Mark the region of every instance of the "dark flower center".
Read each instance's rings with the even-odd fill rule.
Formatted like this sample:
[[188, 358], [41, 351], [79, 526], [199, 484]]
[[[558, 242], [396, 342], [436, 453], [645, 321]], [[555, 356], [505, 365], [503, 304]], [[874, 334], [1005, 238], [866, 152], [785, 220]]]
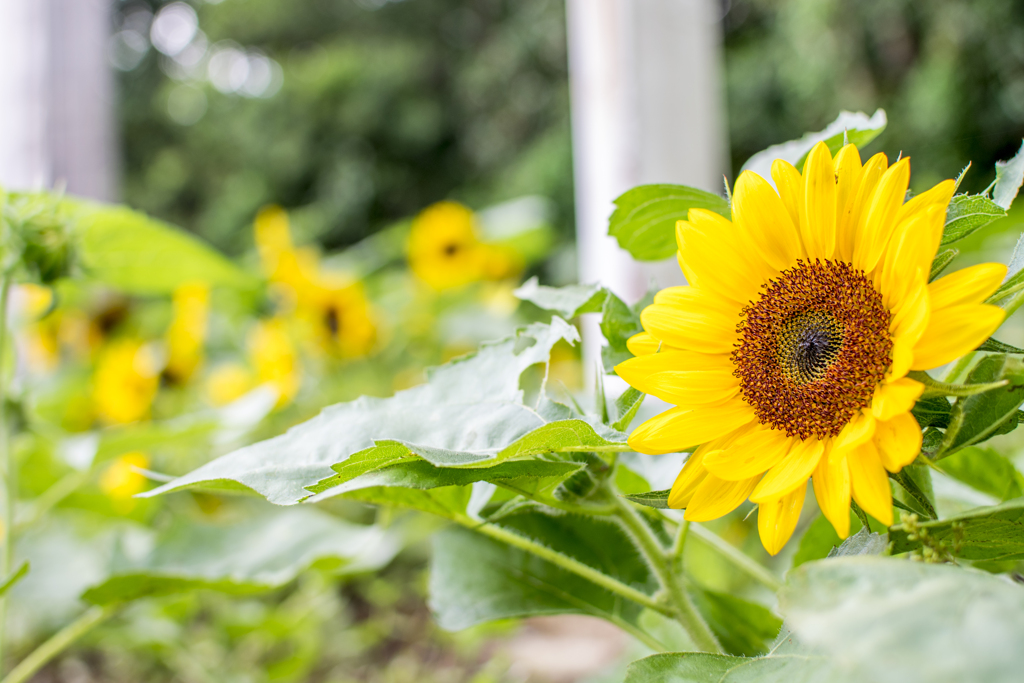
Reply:
[[737, 330], [741, 339], [732, 355], [743, 399], [753, 407], [759, 422], [803, 439], [836, 437], [857, 410], [869, 405], [876, 387], [891, 364], [892, 343], [888, 330], [891, 316], [880, 295], [862, 271], [845, 262], [817, 260], [813, 263], [798, 261], [798, 265], [765, 284], [756, 302], [745, 307]]

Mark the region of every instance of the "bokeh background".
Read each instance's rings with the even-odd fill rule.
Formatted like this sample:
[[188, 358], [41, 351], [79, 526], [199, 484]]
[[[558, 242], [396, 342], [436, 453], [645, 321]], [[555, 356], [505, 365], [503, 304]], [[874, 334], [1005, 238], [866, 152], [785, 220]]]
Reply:
[[[258, 293], [138, 297], [83, 287], [51, 294], [27, 290], [19, 300], [28, 320], [19, 343], [29, 361], [24, 380], [36, 392], [24, 409], [29, 428], [19, 447], [29, 466], [26, 496], [69, 477], [61, 447], [69, 436], [129, 425], [127, 446], [109, 448], [114, 464], [96, 468], [53, 506], [95, 530], [126, 520], [160, 530], [177, 517], [244, 516], [247, 504], [200, 493], [136, 505], [130, 495], [148, 485], [131, 464], [177, 474], [225, 450], [224, 441], [159, 429], [170, 420], [235, 400], [261, 382], [277, 383], [279, 396], [240, 441], [272, 436], [334, 402], [365, 394], [384, 396], [423, 380], [423, 367], [450, 359], [541, 315], [512, 297], [513, 288], [533, 274], [549, 285], [575, 282], [578, 274], [571, 91], [565, 2], [557, 0], [118, 0], [106, 13], [105, 63], [113, 75], [110, 145], [115, 186], [108, 196], [193, 233], [270, 284]], [[888, 112], [889, 126], [868, 151], [913, 157], [913, 190], [923, 189], [973, 163], [962, 189], [979, 192], [992, 180], [992, 164], [1015, 154], [1024, 135], [1024, 5], [1006, 0], [863, 0], [725, 0], [711, 4], [703, 30], [712, 40], [727, 153], [721, 168], [730, 179], [752, 153], [827, 125], [840, 110]], [[316, 571], [265, 597], [233, 598], [209, 592], [140, 603], [42, 671], [38, 681], [429, 681], [620, 680], [624, 653], [639, 650], [615, 631], [575, 618], [492, 625], [457, 634], [442, 633], [428, 618], [425, 571], [430, 523], [403, 521], [408, 544], [387, 568], [343, 578]], [[81, 404], [117, 342], [184, 344], [173, 333], [194, 310], [211, 311], [202, 362], [176, 378], [166, 367], [152, 385], [148, 410], [122, 420], [88, 414]], [[410, 223], [425, 209], [448, 199], [476, 212], [487, 251], [474, 282], [434, 286], [422, 269], [407, 265]], [[1020, 228], [1016, 212], [963, 242], [963, 264], [986, 257], [1006, 261]], [[564, 347], [552, 375], [568, 394], [583, 388], [578, 349]], [[368, 304], [371, 312], [363, 346], [338, 331], [346, 311]], [[688, 558], [706, 583], [731, 590], [730, 578], [711, 555]], [[757, 554], [749, 523], [739, 515], [723, 520], [719, 532]], [[22, 624], [22, 651], [54, 627], [27, 619]], [[331, 512], [355, 521], [374, 521], [370, 509], [338, 505]], [[331, 283], [343, 274], [360, 282], [356, 305], [349, 289]], [[290, 258], [306, 265], [290, 275], [279, 265]], [[59, 320], [46, 316], [55, 299], [63, 311]]]

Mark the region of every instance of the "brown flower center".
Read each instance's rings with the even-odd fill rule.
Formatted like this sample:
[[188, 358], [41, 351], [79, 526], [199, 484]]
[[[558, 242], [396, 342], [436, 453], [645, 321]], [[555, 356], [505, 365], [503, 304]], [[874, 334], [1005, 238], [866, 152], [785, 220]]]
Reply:
[[877, 385], [891, 364], [892, 342], [888, 333], [891, 315], [878, 292], [862, 271], [843, 261], [817, 260], [812, 263], [802, 261], [765, 285], [757, 300], [744, 308], [737, 330], [741, 339], [732, 355], [743, 399], [753, 407], [759, 422], [803, 439], [835, 437], [858, 409], [868, 406]]

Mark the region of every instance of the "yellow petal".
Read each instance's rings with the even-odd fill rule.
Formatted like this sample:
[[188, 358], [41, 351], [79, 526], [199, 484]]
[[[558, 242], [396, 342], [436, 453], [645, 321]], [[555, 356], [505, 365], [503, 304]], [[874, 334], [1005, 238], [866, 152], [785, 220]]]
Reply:
[[[803, 203], [804, 183], [800, 174], [792, 164], [781, 159], [777, 159], [772, 163], [771, 174], [781, 199], [794, 226], [798, 227], [800, 223], [800, 207]], [[805, 250], [801, 248], [801, 254], [806, 254]]]
[[817, 439], [812, 438], [798, 443], [785, 458], [767, 472], [751, 495], [751, 500], [759, 504], [789, 493], [798, 487], [802, 487], [817, 467], [824, 452], [824, 443]]
[[716, 519], [736, 509], [750, 494], [757, 482], [758, 477], [739, 481], [728, 481], [720, 479], [712, 474], [708, 474], [702, 483], [698, 486], [685, 511], [684, 520], [700, 522]]
[[762, 474], [785, 457], [794, 446], [794, 439], [786, 436], [784, 432], [767, 428], [760, 428], [751, 431], [736, 439], [733, 443], [709, 452], [705, 458], [705, 466], [718, 477], [729, 480], [739, 480]]
[[811, 477], [819, 507], [842, 539], [848, 538], [850, 528], [850, 511], [851, 489], [850, 476], [847, 455], [835, 461], [829, 457], [820, 458], [817, 468]]
[[941, 236], [946, 211], [938, 207], [931, 207], [928, 211], [916, 213], [909, 219], [898, 226], [892, 240], [886, 249], [875, 279], [884, 298], [884, 304], [892, 310], [916, 287], [921, 280], [926, 281], [938, 244], [936, 237]]
[[887, 167], [887, 160], [884, 154], [880, 153], [870, 158], [861, 170], [859, 183], [851, 198], [847, 202], [844, 218], [839, 221], [839, 232], [837, 236], [837, 257], [845, 261], [852, 261], [861, 217], [867, 212], [869, 201], [880, 179]]
[[913, 370], [926, 370], [943, 365], [973, 350], [989, 337], [1001, 324], [1005, 317], [1005, 311], [999, 307], [988, 305], [958, 305], [932, 311], [928, 326], [914, 350]]
[[998, 289], [1006, 275], [1007, 269], [1006, 265], [995, 263], [983, 263], [956, 271], [930, 283], [929, 290], [932, 309], [938, 309], [967, 304], [977, 304], [982, 302]]
[[930, 297], [930, 291], [924, 277], [917, 277], [913, 285], [907, 292], [905, 296], [892, 310], [892, 319], [890, 325], [890, 331], [894, 338], [904, 338], [913, 340], [915, 344], [924, 332], [930, 319], [932, 309]]
[[872, 415], [880, 422], [888, 421], [900, 413], [905, 413], [911, 409], [924, 390], [924, 385], [907, 377], [904, 377], [893, 381], [880, 383], [876, 389], [871, 405]]
[[781, 550], [791, 537], [797, 525], [806, 493], [806, 484], [783, 496], [768, 502], [760, 503], [758, 511], [758, 530], [763, 545], [770, 555], [775, 555]]
[[627, 341], [627, 349], [635, 356], [641, 356], [656, 353], [662, 343], [647, 332], [642, 332], [630, 337]]
[[798, 230], [780, 197], [766, 180], [751, 171], [743, 171], [736, 182], [732, 202], [733, 220], [753, 246], [757, 248], [769, 265], [779, 271], [792, 267], [803, 252]]
[[891, 526], [893, 522], [892, 497], [888, 478], [875, 445], [873, 441], [868, 441], [849, 454], [848, 459], [851, 481], [852, 496], [861, 508], [873, 517], [887, 526]]
[[857, 226], [857, 233], [855, 239], [853, 264], [867, 273], [872, 272], [879, 261], [896, 227], [896, 216], [902, 204], [909, 182], [910, 173], [909, 158], [904, 158], [884, 173], [873, 193], [867, 211], [862, 214]]
[[750, 250], [749, 244], [742, 244], [735, 226], [728, 220], [713, 212], [697, 209], [690, 209], [687, 221], [677, 221], [676, 233], [681, 261], [685, 264], [684, 272], [690, 284], [745, 306], [756, 295], [761, 285], [773, 274], [772, 270], [760, 255]]
[[923, 437], [920, 425], [911, 413], [905, 412], [885, 422], [879, 422], [876, 428], [875, 441], [882, 464], [889, 471], [895, 473], [915, 460], [921, 449]]
[[862, 164], [857, 147], [851, 143], [843, 147], [833, 160], [836, 183], [836, 201], [837, 215], [836, 220], [837, 252], [839, 248], [838, 240], [845, 231], [845, 222], [848, 214], [847, 205], [855, 196], [861, 180], [862, 170]]
[[945, 180], [928, 190], [912, 198], [900, 207], [896, 217], [897, 224], [917, 214], [922, 214], [933, 208], [939, 208], [944, 216], [957, 184], [952, 180]]
[[669, 346], [681, 349], [712, 354], [731, 353], [737, 338], [736, 327], [739, 317], [733, 317], [722, 311], [714, 298], [695, 288], [690, 287], [688, 292], [690, 300], [683, 304], [654, 304], [645, 308], [641, 313], [641, 321], [645, 330]]
[[856, 413], [833, 441], [833, 446], [830, 452], [830, 457], [834, 460], [838, 460], [855, 448], [868, 441], [873, 436], [876, 422], [873, 416], [867, 411], [862, 410]]
[[804, 166], [803, 178], [805, 186], [804, 195], [804, 209], [801, 216], [800, 231], [809, 256], [815, 258], [831, 259], [835, 253], [836, 223], [836, 180], [833, 161], [827, 145], [820, 141], [809, 153]]
[[684, 407], [673, 408], [650, 419], [638, 426], [628, 438], [628, 443], [633, 450], [648, 454], [661, 454], [681, 451], [688, 447], [706, 442], [726, 434], [754, 420], [753, 408], [738, 398], [720, 405], [694, 408]]
[[668, 500], [668, 506], [673, 509], [681, 509], [687, 506], [697, 488], [709, 474], [702, 463], [704, 454], [707, 450], [707, 446], [700, 446], [687, 460], [672, 486]]
[[616, 374], [636, 389], [670, 403], [678, 405], [694, 405], [720, 402], [739, 394], [739, 381], [733, 374], [736, 368], [729, 357], [723, 354], [713, 355], [673, 350], [629, 359], [615, 367]]

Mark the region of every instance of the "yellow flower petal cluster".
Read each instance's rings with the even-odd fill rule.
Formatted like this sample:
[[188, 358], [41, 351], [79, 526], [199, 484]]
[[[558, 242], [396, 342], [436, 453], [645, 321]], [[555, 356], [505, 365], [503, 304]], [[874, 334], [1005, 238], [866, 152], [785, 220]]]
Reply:
[[439, 291], [455, 289], [483, 280], [497, 280], [516, 275], [522, 268], [521, 259], [512, 250], [480, 241], [474, 215], [470, 209], [456, 202], [441, 201], [423, 210], [413, 221], [408, 239], [408, 253], [410, 268], [418, 278], [432, 288]]
[[146, 485], [146, 477], [135, 468], [144, 469], [149, 468], [149, 457], [141, 451], [133, 451], [121, 455], [114, 459], [102, 474], [99, 481], [100, 489], [112, 499], [115, 509], [123, 513], [129, 512], [135, 505], [136, 501], [133, 497], [144, 490]]
[[173, 318], [166, 334], [167, 351], [168, 355], [165, 373], [175, 383], [183, 383], [189, 380], [201, 364], [203, 359], [203, 345], [206, 338], [209, 307], [209, 287], [203, 282], [186, 283], [178, 288], [172, 294]]
[[160, 369], [158, 361], [151, 349], [136, 339], [118, 339], [111, 342], [101, 351], [93, 378], [92, 395], [95, 413], [105, 424], [126, 424], [147, 418], [158, 390]]
[[282, 407], [293, 400], [297, 393], [301, 383], [301, 372], [296, 348], [289, 333], [286, 321], [279, 317], [258, 322], [250, 333], [248, 341], [250, 359], [255, 369], [258, 384], [271, 384], [278, 392], [278, 407]]
[[641, 317], [645, 331], [628, 341], [635, 356], [615, 369], [632, 386], [677, 406], [641, 424], [628, 439], [634, 450], [653, 454], [677, 452], [698, 443], [671, 490], [669, 506], [686, 509], [685, 518], [702, 522], [728, 514], [748, 498], [759, 506], [758, 529], [765, 548], [775, 555], [795, 530], [810, 477], [820, 508], [842, 538], [849, 534], [851, 500], [887, 526], [894, 520], [888, 472], [898, 472], [914, 460], [921, 448], [922, 431], [910, 411], [924, 389], [907, 372], [938, 367], [974, 349], [1003, 322], [1003, 310], [983, 303], [1005, 277], [1006, 266], [982, 263], [929, 283], [930, 267], [941, 240], [947, 206], [956, 188], [949, 180], [905, 202], [910, 176], [909, 158], [890, 165], [881, 153], [863, 163], [856, 147], [848, 144], [833, 158], [823, 142], [810, 151], [802, 173], [786, 161], [775, 160], [771, 172], [775, 187], [749, 170], [736, 179], [731, 219], [695, 208], [677, 226], [678, 258], [689, 285], [661, 290]]

